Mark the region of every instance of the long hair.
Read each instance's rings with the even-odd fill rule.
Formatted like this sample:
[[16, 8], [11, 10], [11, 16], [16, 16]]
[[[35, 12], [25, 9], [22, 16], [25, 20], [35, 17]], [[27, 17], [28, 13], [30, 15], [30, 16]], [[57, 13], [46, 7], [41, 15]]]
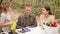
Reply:
[[48, 12], [49, 10], [49, 15], [52, 15], [51, 10], [49, 6], [44, 6], [44, 7]]
[[3, 8], [0, 4], [0, 15], [1, 15]]
[[3, 0], [0, 0], [0, 6], [1, 4]]
[[11, 4], [10, 2], [3, 2], [2, 5], [4, 9], [4, 13], [5, 11], [7, 14], [8, 10], [7, 12], [8, 9], [6, 8], [9, 8]]

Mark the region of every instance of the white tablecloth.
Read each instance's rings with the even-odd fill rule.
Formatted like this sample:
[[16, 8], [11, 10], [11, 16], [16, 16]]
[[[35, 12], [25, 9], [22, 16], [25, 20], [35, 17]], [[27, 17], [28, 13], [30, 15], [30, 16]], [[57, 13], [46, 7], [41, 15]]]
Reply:
[[40, 27], [36, 27], [32, 28], [28, 28], [32, 31], [24, 33], [21, 33], [16, 30], [21, 30], [19, 29], [14, 30], [19, 34], [44, 34], [43, 31], [44, 30]]
[[45, 31], [44, 29], [45, 34], [58, 34], [58, 28], [60, 27], [49, 27], [44, 25]]
[[44, 30], [40, 27], [28, 28], [32, 31], [24, 33], [22, 33], [17, 31], [17, 30], [21, 30], [19, 29], [14, 30], [19, 34], [58, 34], [58, 28], [56, 27], [50, 27], [44, 26], [45, 29]]

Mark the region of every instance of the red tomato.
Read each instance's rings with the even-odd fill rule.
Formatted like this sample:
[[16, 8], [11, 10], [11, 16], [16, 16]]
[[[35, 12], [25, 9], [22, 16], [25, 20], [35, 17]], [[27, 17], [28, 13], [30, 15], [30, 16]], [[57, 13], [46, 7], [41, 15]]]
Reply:
[[55, 20], [50, 26], [51, 27], [57, 27], [57, 24]]

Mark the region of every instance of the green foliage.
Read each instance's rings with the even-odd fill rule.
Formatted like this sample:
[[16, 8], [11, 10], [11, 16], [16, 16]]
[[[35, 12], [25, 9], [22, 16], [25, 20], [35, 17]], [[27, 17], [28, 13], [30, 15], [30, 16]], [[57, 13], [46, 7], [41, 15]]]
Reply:
[[60, 18], [60, 9], [59, 11], [57, 10], [55, 14], [56, 19]]
[[[33, 13], [38, 16], [41, 14], [41, 8], [44, 6], [41, 4], [41, 0], [11, 0], [12, 5], [13, 9], [22, 11], [23, 6], [21, 5], [27, 4], [31, 4], [32, 9], [32, 13]], [[45, 0], [44, 4], [48, 4], [50, 6], [51, 10], [51, 11], [55, 16], [56, 14], [56, 18], [59, 18], [60, 13], [59, 15], [60, 5], [60, 0]], [[9, 0], [3, 0], [6, 1], [11, 1]]]
[[20, 6], [19, 3], [13, 3], [12, 5], [13, 9], [18, 10], [20, 10]]

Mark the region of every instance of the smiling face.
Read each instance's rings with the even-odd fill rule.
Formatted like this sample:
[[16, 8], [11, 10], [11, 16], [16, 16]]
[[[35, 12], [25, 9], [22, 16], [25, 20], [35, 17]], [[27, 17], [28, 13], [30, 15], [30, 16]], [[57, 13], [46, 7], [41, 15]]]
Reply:
[[42, 8], [42, 14], [47, 15], [45, 14], [49, 14], [49, 10], [48, 12], [45, 8]]
[[30, 14], [31, 12], [31, 7], [27, 6], [26, 8], [25, 6], [25, 12], [26, 14]]

